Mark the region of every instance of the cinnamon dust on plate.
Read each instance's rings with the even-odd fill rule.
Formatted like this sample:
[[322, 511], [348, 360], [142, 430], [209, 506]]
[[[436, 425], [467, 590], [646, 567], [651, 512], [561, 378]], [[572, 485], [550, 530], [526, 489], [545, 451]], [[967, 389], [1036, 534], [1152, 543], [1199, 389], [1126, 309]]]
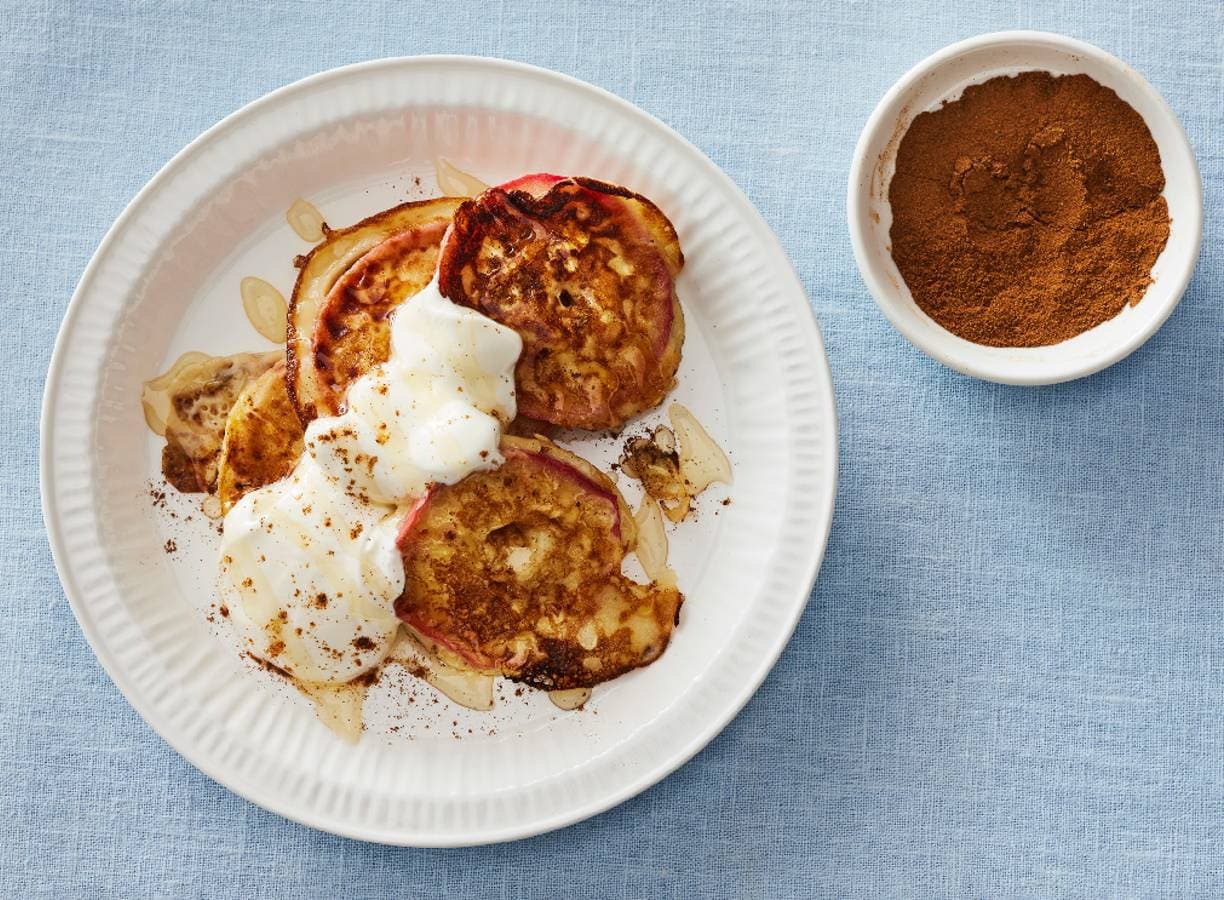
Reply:
[[1094, 327], [1141, 300], [1151, 282], [1152, 267], [1169, 238], [1170, 218], [1162, 193], [1165, 183], [1158, 147], [1141, 116], [1112, 90], [1085, 75], [1059, 76], [1037, 71], [1000, 77], [966, 88], [960, 98], [916, 117], [900, 143], [890, 188], [892, 256], [916, 303], [942, 327], [970, 341], [990, 346], [1029, 347], [1059, 343]]

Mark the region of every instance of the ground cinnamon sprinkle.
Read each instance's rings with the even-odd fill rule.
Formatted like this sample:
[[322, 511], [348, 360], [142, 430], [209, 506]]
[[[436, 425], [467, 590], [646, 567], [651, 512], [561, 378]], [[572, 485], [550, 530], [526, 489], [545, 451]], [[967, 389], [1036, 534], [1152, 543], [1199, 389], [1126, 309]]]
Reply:
[[1151, 281], [1151, 269], [1168, 239], [1170, 220], [1162, 193], [1164, 178], [1157, 146], [1140, 115], [1113, 92], [1085, 75], [1056, 77], [1046, 72], [1027, 72], [1014, 77], [999, 77], [965, 90], [961, 98], [915, 118], [901, 141], [890, 188], [892, 256], [916, 303], [942, 327], [969, 340], [990, 346], [1040, 346], [1064, 341], [1115, 316], [1127, 305], [1139, 302]]

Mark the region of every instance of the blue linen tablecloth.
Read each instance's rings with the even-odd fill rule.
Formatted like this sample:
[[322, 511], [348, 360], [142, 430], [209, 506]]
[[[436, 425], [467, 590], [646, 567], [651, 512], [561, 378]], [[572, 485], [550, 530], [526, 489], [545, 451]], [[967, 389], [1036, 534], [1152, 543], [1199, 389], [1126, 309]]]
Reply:
[[[5, 591], [0, 660], [0, 892], [2, 897], [582, 896], [593, 897], [1224, 895], [1224, 257], [1223, 6], [1218, 2], [1006, 2], [619, 4], [540, 0], [524, 3], [252, 3], [5, 3], [6, 47], [0, 62], [0, 239], [8, 349], [0, 408], [0, 563]], [[53, 570], [37, 503], [37, 421], [44, 374], [60, 317], [85, 262], [128, 199], [181, 146], [230, 111], [274, 88], [319, 70], [372, 57], [437, 52], [501, 56], [549, 67], [601, 85], [652, 112], [704, 149], [743, 188], [778, 234], [806, 285], [826, 340], [841, 412], [842, 472], [832, 539], [811, 603], [778, 667], [738, 719], [696, 759], [657, 787], [592, 821], [518, 844], [447, 852], [391, 849], [339, 839], [287, 822], [230, 794], [175, 755], [131, 710], [96, 662], [74, 620]], [[912, 64], [945, 44], [977, 33], [1019, 27], [1062, 31], [1110, 50], [1141, 70], [1173, 105], [1197, 150], [1206, 192], [1206, 231], [1198, 273], [1172, 319], [1143, 349], [1103, 374], [1060, 387], [1021, 390], [969, 380], [924, 358], [885, 323], [856, 273], [845, 225], [845, 181], [856, 136], [880, 95]]]

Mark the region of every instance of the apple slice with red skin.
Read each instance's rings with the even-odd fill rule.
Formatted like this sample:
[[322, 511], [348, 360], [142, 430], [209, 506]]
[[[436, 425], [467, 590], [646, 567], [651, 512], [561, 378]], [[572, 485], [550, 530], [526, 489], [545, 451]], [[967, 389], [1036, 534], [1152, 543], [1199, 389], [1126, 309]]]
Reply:
[[537, 198], [545, 195], [552, 186], [563, 180], [563, 176], [547, 173], [536, 173], [524, 175], [495, 187], [508, 193], [514, 191], [523, 191]]
[[516, 371], [519, 410], [523, 415], [560, 426], [593, 429], [616, 428], [635, 415], [658, 405], [673, 385], [683, 343], [684, 321], [673, 283], [684, 262], [674, 228], [660, 210], [647, 199], [624, 188], [586, 178], [535, 173], [490, 189], [457, 209], [439, 258], [439, 287], [443, 295], [518, 331], [525, 344]]
[[620, 574], [622, 558], [636, 543], [636, 525], [614, 484], [590, 464], [543, 439], [504, 438], [504, 463], [494, 471], [474, 473], [453, 486], [436, 486], [406, 515], [398, 540], [405, 567], [406, 587], [395, 608], [403, 622], [475, 670], [504, 676], [546, 689], [587, 688], [649, 663], [663, 653], [675, 625], [682, 597], [675, 588], [634, 582]]

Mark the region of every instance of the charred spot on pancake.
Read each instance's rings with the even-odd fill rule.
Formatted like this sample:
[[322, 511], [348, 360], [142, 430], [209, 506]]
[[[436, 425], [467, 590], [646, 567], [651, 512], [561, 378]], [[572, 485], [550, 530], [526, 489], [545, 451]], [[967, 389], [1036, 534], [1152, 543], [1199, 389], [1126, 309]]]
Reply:
[[474, 473], [453, 486], [435, 487], [407, 517], [399, 539], [407, 586], [396, 606], [398, 616], [419, 633], [476, 670], [506, 676], [547, 690], [589, 687], [654, 661], [668, 645], [682, 597], [675, 588], [634, 582], [620, 574], [621, 561], [637, 540], [633, 519], [612, 482], [590, 464], [542, 439], [504, 439], [504, 464], [495, 471]]
[[520, 413], [564, 427], [615, 428], [634, 415], [656, 406], [673, 386], [684, 336], [683, 318], [673, 281], [684, 262], [673, 227], [652, 202], [623, 188], [588, 179], [529, 176], [504, 187], [492, 189], [458, 207], [439, 262], [439, 286], [442, 294], [516, 330], [524, 339], [524, 349], [515, 371]]
[[202, 493], [210, 490], [205, 469], [200, 466], [185, 451], [179, 444], [167, 442], [162, 448], [161, 461], [161, 471], [167, 482], [182, 493]]

